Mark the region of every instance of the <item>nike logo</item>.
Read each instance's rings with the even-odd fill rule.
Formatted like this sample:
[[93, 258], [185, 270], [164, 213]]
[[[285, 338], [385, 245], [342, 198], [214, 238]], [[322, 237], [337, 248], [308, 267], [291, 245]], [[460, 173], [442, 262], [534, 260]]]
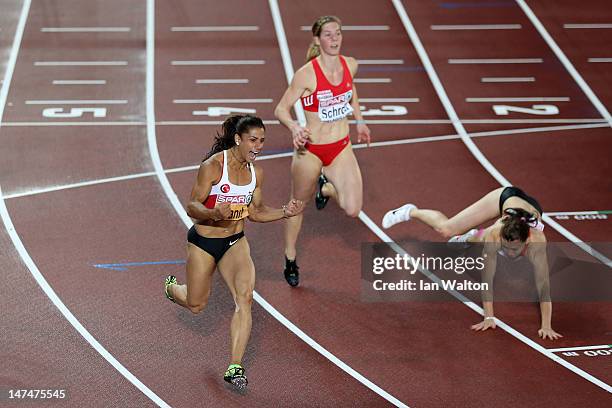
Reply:
[[235, 239], [237, 240], [231, 241], [229, 242], [229, 246], [231, 246], [236, 243], [239, 239]]

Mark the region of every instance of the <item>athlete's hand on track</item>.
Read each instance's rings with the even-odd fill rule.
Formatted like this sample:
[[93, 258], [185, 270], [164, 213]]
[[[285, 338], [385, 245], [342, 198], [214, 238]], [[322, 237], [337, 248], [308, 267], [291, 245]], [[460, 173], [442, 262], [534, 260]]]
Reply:
[[495, 320], [493, 319], [484, 319], [482, 322], [475, 324], [471, 326], [471, 329], [475, 331], [484, 331], [490, 329], [495, 329], [496, 327]]
[[543, 339], [547, 339], [548, 338], [551, 340], [555, 340], [564, 336], [556, 332], [551, 328], [542, 328], [538, 330], [538, 336]]
[[228, 219], [230, 217], [231, 213], [231, 208], [229, 203], [222, 203], [215, 207], [215, 219], [216, 221]]
[[297, 126], [292, 127], [291, 132], [292, 132], [293, 144], [296, 150], [303, 148], [305, 144], [310, 138], [311, 132], [309, 128], [303, 127], [299, 125], [295, 125]]
[[365, 142], [369, 148], [371, 141], [371, 136], [369, 128], [368, 128], [366, 124], [360, 123], [358, 124], [357, 125], [357, 133], [358, 131], [357, 142], [360, 143]]
[[289, 201], [289, 202], [284, 208], [284, 213], [286, 217], [292, 217], [301, 213], [304, 209], [304, 202], [300, 200], [294, 199], [293, 199]]

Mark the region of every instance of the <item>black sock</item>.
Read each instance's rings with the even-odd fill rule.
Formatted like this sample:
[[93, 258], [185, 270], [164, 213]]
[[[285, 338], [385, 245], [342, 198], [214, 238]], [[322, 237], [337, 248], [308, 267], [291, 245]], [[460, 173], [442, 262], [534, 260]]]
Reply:
[[296, 263], [296, 259], [290, 260], [285, 256], [286, 263], [286, 267], [288, 267], [292, 265], [295, 265]]

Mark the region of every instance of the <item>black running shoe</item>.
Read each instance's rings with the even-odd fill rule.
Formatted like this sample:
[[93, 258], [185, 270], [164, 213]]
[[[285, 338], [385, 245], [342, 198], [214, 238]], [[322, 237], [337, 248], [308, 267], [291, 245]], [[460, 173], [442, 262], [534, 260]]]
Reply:
[[316, 194], [315, 201], [316, 208], [321, 211], [326, 205], [329, 199], [329, 197], [324, 196], [322, 192], [323, 185], [328, 182], [327, 178], [321, 173], [318, 180], [318, 190]]
[[295, 287], [299, 285], [299, 268], [297, 265], [296, 260], [291, 261], [286, 258], [286, 264], [284, 272], [285, 279], [290, 286]]
[[245, 371], [243, 367], [239, 364], [230, 364], [224, 375], [224, 380], [229, 383], [236, 387], [237, 389], [242, 390], [246, 389], [248, 382], [247, 377], [244, 375]]

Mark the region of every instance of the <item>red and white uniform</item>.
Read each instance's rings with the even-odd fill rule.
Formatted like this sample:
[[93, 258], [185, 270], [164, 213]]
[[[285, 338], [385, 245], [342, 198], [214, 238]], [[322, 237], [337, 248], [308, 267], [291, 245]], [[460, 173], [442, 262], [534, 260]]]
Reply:
[[319, 119], [323, 122], [333, 122], [343, 119], [352, 113], [353, 109], [350, 103], [352, 96], [353, 81], [349, 68], [344, 58], [345, 57], [339, 56], [343, 69], [343, 77], [341, 82], [336, 86], [332, 85], [325, 76], [316, 58], [312, 59], [311, 61], [316, 77], [316, 81], [317, 85], [315, 91], [311, 94], [300, 98], [304, 110], [312, 112], [318, 112]]
[[238, 185], [232, 184], [229, 180], [229, 174], [227, 166], [227, 150], [223, 150], [223, 167], [221, 179], [218, 183], [213, 185], [209, 195], [203, 204], [207, 208], [212, 209], [218, 204], [225, 203], [229, 203], [232, 210], [228, 220], [239, 220], [245, 218], [249, 215], [248, 206], [251, 202], [256, 185], [256, 176], [253, 164], [249, 164], [251, 175], [251, 180], [249, 184], [245, 185]]

